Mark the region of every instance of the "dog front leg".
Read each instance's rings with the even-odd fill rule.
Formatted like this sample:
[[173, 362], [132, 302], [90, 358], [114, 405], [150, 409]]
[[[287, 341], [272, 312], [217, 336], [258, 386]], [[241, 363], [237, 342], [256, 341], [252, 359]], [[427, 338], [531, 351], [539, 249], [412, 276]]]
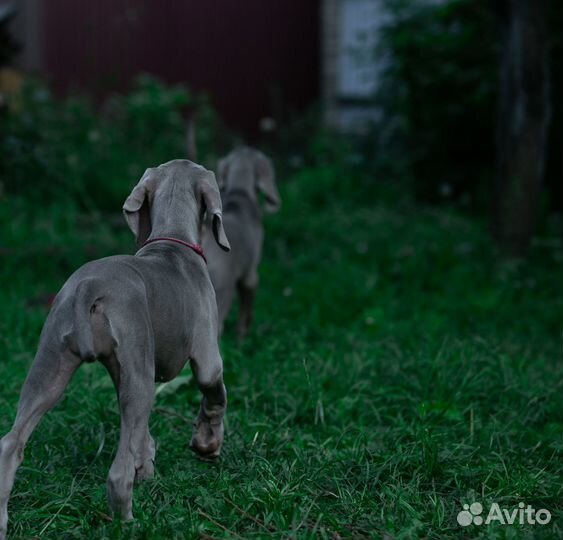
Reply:
[[239, 307], [239, 313], [237, 325], [237, 335], [239, 339], [244, 338], [248, 332], [252, 323], [254, 303], [256, 292], [256, 285], [248, 286], [243, 283], [238, 285], [239, 298], [240, 302]]
[[194, 428], [190, 446], [202, 459], [211, 461], [217, 458], [220, 454], [224, 436], [223, 419], [226, 411], [227, 399], [226, 390], [223, 381], [223, 368], [222, 359], [215, 339], [214, 343], [201, 348], [191, 359], [191, 365], [196, 381], [203, 396], [199, 413], [194, 423]]
[[[156, 450], [155, 442], [150, 434], [148, 424], [143, 439], [135, 460], [135, 482], [139, 482], [154, 477], [154, 465]], [[119, 399], [120, 379], [120, 365], [115, 353], [107, 357], [101, 359], [101, 361], [109, 373], [114, 384], [118, 399]]]
[[230, 282], [216, 287], [216, 295], [218, 314], [218, 337], [222, 336], [224, 328], [224, 323], [227, 317], [233, 300], [234, 292], [234, 285]]
[[[145, 344], [136, 347], [125, 344], [116, 350], [119, 366], [118, 389], [118, 398], [121, 417], [120, 437], [118, 449], [108, 475], [107, 490], [109, 506], [113, 513], [127, 521], [133, 519], [132, 507], [133, 487], [138, 471], [143, 465], [142, 461], [149, 446], [154, 450], [154, 443], [149, 435], [148, 424], [150, 414], [154, 401], [154, 354], [151, 347]], [[154, 452], [150, 457], [154, 460]], [[148, 474], [153, 471], [143, 471]]]

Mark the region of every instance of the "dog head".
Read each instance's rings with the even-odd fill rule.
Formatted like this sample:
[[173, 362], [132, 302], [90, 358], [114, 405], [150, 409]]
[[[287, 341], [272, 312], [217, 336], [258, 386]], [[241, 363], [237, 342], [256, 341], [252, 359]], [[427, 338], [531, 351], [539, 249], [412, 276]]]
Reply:
[[147, 169], [124, 203], [123, 210], [126, 221], [136, 237], [138, 245], [142, 245], [150, 236], [176, 236], [199, 239], [205, 215], [211, 222], [211, 227], [216, 242], [226, 252], [231, 248], [222, 224], [222, 203], [214, 173], [188, 160], [173, 160], [157, 167]]
[[244, 191], [252, 201], [258, 201], [258, 192], [264, 196], [265, 210], [271, 213], [278, 211], [281, 205], [281, 201], [276, 184], [274, 170], [272, 162], [264, 153], [249, 147], [241, 147], [234, 150], [218, 162], [217, 173], [219, 186], [226, 196], [232, 191]]

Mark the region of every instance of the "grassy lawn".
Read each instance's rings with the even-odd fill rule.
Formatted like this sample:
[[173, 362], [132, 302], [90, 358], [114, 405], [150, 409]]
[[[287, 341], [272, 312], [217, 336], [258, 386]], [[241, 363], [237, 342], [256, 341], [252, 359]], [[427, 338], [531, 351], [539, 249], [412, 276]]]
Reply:
[[[45, 417], [29, 443], [10, 502], [12, 538], [269, 538], [563, 538], [563, 374], [562, 341], [563, 307], [563, 243], [552, 238], [540, 238], [526, 263], [498, 263], [484, 225], [452, 211], [418, 206], [352, 176], [344, 179], [333, 169], [316, 168], [297, 173], [280, 188], [285, 204], [280, 214], [269, 218], [255, 324], [249, 337], [239, 346], [230, 323], [222, 343], [229, 399], [226, 442], [220, 463], [212, 465], [197, 461], [187, 447], [200, 397], [187, 369], [177, 385], [160, 388], [150, 426], [157, 443], [157, 478], [135, 488], [133, 524], [111, 522], [105, 500], [105, 480], [118, 442], [118, 411], [110, 378], [99, 364], [81, 368], [58, 407]], [[0, 202], [0, 306], [0, 434], [7, 431], [13, 419], [20, 386], [32, 360], [46, 309], [32, 300], [57, 290], [72, 271], [91, 258], [135, 250], [133, 239], [125, 226], [100, 216], [86, 217], [71, 205], [31, 206], [6, 198]], [[463, 504], [478, 501], [487, 509], [494, 503], [511, 510], [521, 502], [551, 511], [552, 519], [548, 525], [458, 525], [456, 517]]]

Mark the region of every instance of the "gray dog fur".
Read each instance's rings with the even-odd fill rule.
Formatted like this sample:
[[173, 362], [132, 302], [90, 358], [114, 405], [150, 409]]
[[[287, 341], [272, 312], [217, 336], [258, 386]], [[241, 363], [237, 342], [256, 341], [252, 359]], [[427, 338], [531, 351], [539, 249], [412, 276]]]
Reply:
[[[121, 416], [121, 430], [118, 450], [109, 472], [107, 489], [109, 506], [115, 514], [125, 520], [132, 519], [132, 491], [134, 482], [153, 476], [154, 470], [155, 444], [149, 432], [148, 422], [154, 399], [156, 381], [167, 381], [179, 374], [188, 359], [203, 397], [191, 440], [192, 449], [204, 459], [214, 459], [219, 455], [223, 439], [223, 419], [226, 408], [226, 391], [223, 383], [221, 358], [217, 340], [217, 311], [215, 295], [204, 259], [189, 248], [163, 240], [141, 247], [135, 256], [114, 256], [91, 262], [78, 269], [69, 279], [58, 294], [41, 333], [37, 354], [21, 392], [16, 419], [12, 429], [0, 442], [0, 540], [5, 540], [8, 520], [7, 506], [16, 471], [22, 461], [25, 444], [43, 415], [57, 403], [75, 371], [82, 362], [98, 358], [108, 370], [116, 388]], [[141, 246], [147, 238], [167, 236], [195, 244], [199, 240], [204, 213], [210, 218], [216, 243], [224, 250], [231, 249], [222, 225], [222, 207], [218, 187], [213, 173], [187, 160], [175, 160], [154, 168], [148, 169], [125, 202], [123, 208], [126, 219]]]
[[204, 234], [203, 247], [208, 257], [210, 277], [215, 288], [218, 303], [219, 333], [222, 333], [223, 325], [237, 289], [239, 294], [240, 308], [237, 325], [237, 334], [242, 338], [249, 329], [252, 319], [255, 294], [258, 283], [258, 267], [261, 258], [263, 237], [262, 213], [258, 198], [258, 191], [264, 195], [266, 212], [275, 212], [279, 210], [281, 202], [275, 181], [274, 170], [270, 159], [258, 150], [247, 147], [239, 147], [218, 162], [217, 177], [223, 200], [223, 222], [233, 248], [230, 253], [222, 252], [213, 241], [209, 234]]

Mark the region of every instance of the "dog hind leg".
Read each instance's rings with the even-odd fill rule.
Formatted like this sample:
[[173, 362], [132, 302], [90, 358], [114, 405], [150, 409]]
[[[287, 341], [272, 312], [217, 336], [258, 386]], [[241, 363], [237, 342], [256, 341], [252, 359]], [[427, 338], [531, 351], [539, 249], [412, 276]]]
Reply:
[[23, 460], [24, 448], [29, 438], [45, 413], [54, 407], [59, 400], [73, 375], [81, 363], [80, 358], [67, 350], [63, 352], [55, 352], [59, 347], [51, 347], [46, 343], [40, 344], [36, 357], [22, 388], [16, 417], [12, 430], [0, 440], [0, 540], [4, 540], [6, 536], [8, 515], [7, 510], [8, 500], [13, 487], [16, 472]]

